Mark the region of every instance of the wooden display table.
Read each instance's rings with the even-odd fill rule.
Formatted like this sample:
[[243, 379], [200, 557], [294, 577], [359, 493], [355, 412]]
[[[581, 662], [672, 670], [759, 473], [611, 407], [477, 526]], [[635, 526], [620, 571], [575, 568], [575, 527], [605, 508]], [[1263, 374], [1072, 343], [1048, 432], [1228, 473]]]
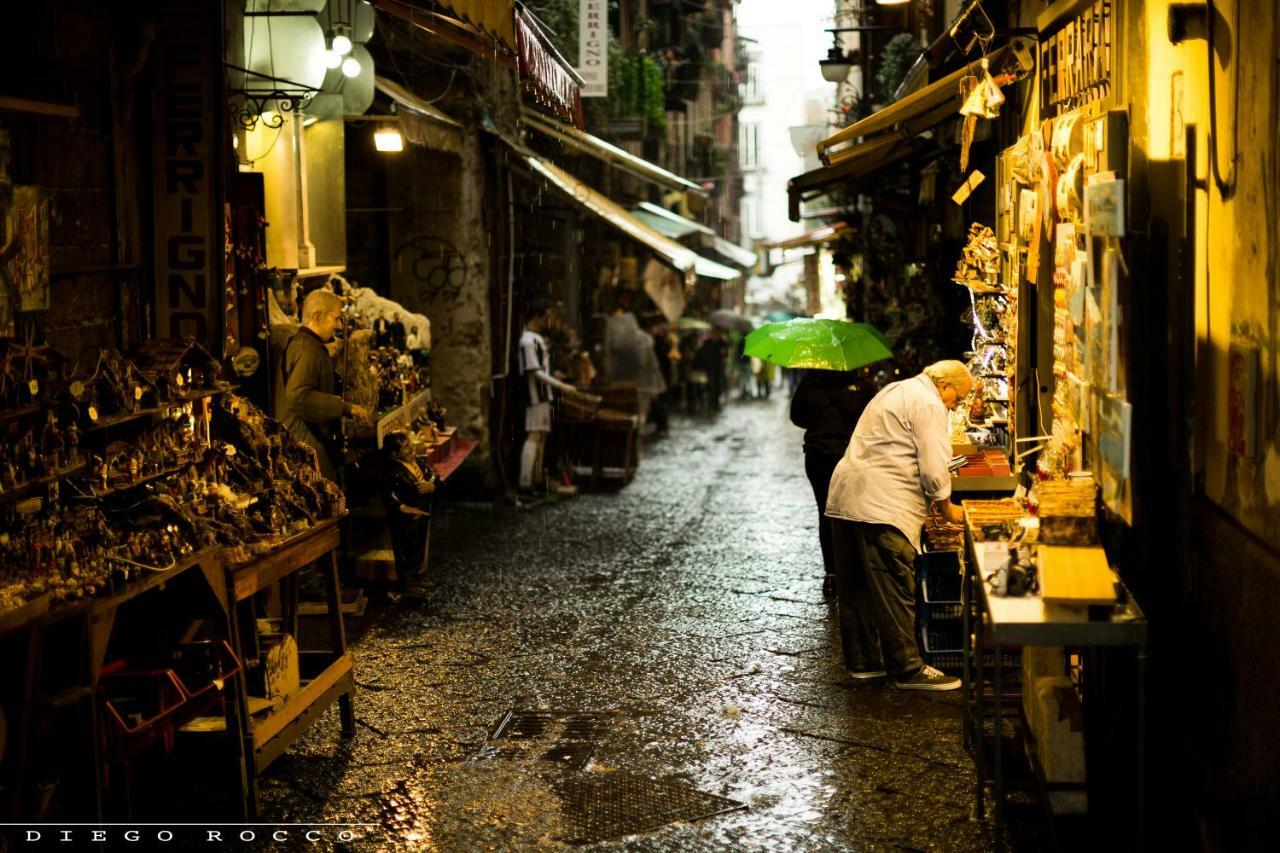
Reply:
[[[1003, 849], [1003, 834], [1005, 781], [1002, 727], [1007, 720], [1020, 727], [1037, 782], [1044, 793], [1056, 787], [1068, 790], [1083, 787], [1066, 783], [1048, 783], [1043, 777], [1032, 739], [1018, 719], [1018, 702], [1010, 719], [1005, 700], [1011, 698], [1005, 674], [1005, 652], [1023, 646], [1048, 646], [1091, 650], [1103, 647], [1132, 648], [1136, 659], [1136, 799], [1137, 805], [1136, 832], [1139, 848], [1143, 839], [1143, 792], [1145, 749], [1145, 679], [1147, 620], [1131, 595], [1122, 606], [1092, 610], [1086, 607], [1068, 607], [1045, 601], [1039, 593], [1025, 596], [996, 595], [989, 590], [987, 579], [1008, 556], [1007, 543], [978, 541], [966, 516], [966, 545], [962, 600], [964, 651], [963, 682], [964, 700], [964, 743], [972, 751], [977, 771], [976, 795], [979, 815], [985, 815], [985, 786], [991, 783], [997, 849]], [[987, 720], [994, 721], [993, 756], [989, 762], [986, 755]]]
[[315, 563], [323, 573], [332, 648], [326, 652], [299, 652], [299, 666], [303, 680], [302, 689], [264, 719], [254, 720], [248, 713], [248, 696], [243, 678], [240, 682], [238, 701], [245, 724], [242, 731], [248, 774], [245, 792], [246, 811], [251, 817], [257, 814], [257, 777], [307, 729], [335, 699], [339, 702], [342, 735], [347, 738], [355, 735], [353, 659], [346, 646], [336, 550], [340, 544], [339, 517], [325, 520], [252, 561], [227, 568], [226, 577], [235, 650], [244, 660], [247, 649], [256, 651], [256, 626], [251, 617], [248, 625], [241, 625], [240, 604], [276, 584], [282, 584], [282, 619], [285, 630], [296, 638], [299, 610], [297, 572]]
[[[102, 795], [113, 761], [128, 763], [130, 752], [110, 757], [102, 725], [110, 720], [100, 715], [104, 664], [121, 610], [163, 606], [169, 610], [177, 609], [215, 622], [214, 637], [225, 638], [228, 628], [226, 587], [216, 549], [209, 549], [185, 558], [166, 571], [150, 572], [110, 594], [52, 606], [47, 594], [4, 614], [0, 622], [0, 638], [19, 642], [23, 659], [17, 694], [20, 711], [9, 736], [11, 754], [6, 760], [5, 787], [10, 796], [4, 810], [14, 819], [30, 817], [29, 765], [42, 757], [31, 750], [38, 741], [37, 720], [53, 713], [74, 716], [77, 724], [59, 732], [59, 739], [75, 752], [75, 766], [62, 767], [73, 775], [64, 782], [85, 795], [75, 802], [92, 803], [92, 810], [77, 817], [104, 818]], [[239, 738], [231, 738], [231, 770], [244, 781], [245, 763]], [[239, 707], [233, 702], [226, 704], [225, 731], [234, 731], [240, 727]], [[170, 706], [164, 724], [174, 728], [190, 714], [184, 707]], [[228, 682], [244, 684], [238, 664]]]

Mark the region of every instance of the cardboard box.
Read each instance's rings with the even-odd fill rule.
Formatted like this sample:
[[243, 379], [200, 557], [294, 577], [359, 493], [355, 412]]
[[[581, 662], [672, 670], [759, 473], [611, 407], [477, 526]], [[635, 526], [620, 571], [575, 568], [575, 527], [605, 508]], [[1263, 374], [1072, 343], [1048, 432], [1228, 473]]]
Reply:
[[260, 642], [263, 650], [262, 663], [265, 696], [270, 699], [278, 698], [286, 701], [299, 692], [301, 687], [297, 644], [293, 636], [287, 633], [260, 635]]

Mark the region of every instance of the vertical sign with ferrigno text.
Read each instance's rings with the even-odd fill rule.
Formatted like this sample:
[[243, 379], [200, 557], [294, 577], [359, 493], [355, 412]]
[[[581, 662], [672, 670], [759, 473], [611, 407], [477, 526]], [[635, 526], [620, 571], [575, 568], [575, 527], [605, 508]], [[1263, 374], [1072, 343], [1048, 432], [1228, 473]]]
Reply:
[[191, 337], [220, 356], [223, 283], [219, 269], [223, 248], [223, 216], [219, 201], [218, 141], [221, 62], [218, 4], [202, 0], [176, 0], [163, 5], [154, 52], [156, 67], [153, 113], [155, 308], [155, 333], [160, 337]]
[[606, 0], [580, 0], [579, 26], [579, 66], [577, 71], [584, 82], [581, 88], [581, 97], [608, 97], [608, 16]]

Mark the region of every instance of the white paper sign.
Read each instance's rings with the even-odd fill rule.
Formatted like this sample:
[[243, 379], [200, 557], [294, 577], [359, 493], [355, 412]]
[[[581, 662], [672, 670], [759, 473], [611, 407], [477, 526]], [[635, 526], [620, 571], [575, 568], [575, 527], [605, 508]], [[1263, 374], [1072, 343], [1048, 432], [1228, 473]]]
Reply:
[[579, 29], [579, 63], [577, 71], [584, 81], [581, 90], [581, 97], [608, 97], [608, 14], [606, 0], [580, 0]]

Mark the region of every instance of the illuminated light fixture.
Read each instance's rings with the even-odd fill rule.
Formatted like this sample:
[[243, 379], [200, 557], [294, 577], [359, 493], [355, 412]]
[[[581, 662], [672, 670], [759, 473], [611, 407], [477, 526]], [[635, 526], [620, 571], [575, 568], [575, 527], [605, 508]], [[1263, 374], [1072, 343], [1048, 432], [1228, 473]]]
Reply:
[[910, 0], [876, 0], [877, 5], [890, 6], [904, 5], [910, 2]]
[[342, 55], [333, 49], [328, 49], [323, 52], [323, 63], [327, 69], [337, 69], [342, 63]]
[[828, 51], [827, 57], [819, 61], [822, 77], [828, 82], [840, 84], [846, 81], [853, 66], [859, 62], [860, 56], [857, 50], [846, 53], [837, 45], [833, 45]]
[[403, 150], [403, 137], [397, 127], [384, 125], [375, 131], [374, 140], [376, 150], [382, 152], [398, 152]]
[[353, 44], [349, 36], [341, 32], [335, 34], [332, 39], [332, 50], [340, 56], [346, 56], [352, 51]]
[[353, 78], [358, 76], [361, 72], [361, 66], [358, 60], [354, 57], [349, 56], [341, 62], [341, 70], [343, 75], [348, 78]]

